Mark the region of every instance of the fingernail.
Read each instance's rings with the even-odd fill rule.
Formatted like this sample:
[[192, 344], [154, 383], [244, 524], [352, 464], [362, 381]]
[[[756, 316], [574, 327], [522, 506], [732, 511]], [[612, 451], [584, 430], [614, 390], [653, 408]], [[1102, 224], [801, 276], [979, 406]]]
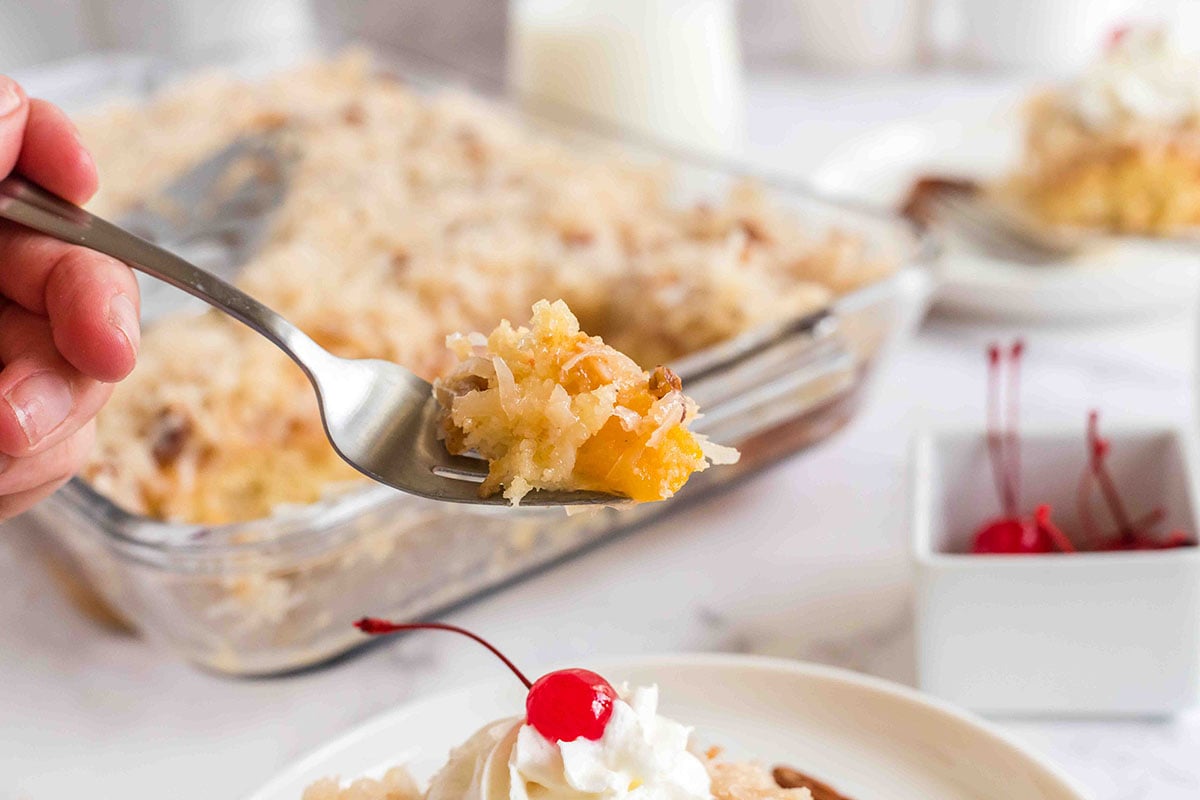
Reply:
[[75, 142], [89, 161], [92, 161], [92, 157], [80, 130], [73, 120], [67, 117], [70, 131]]
[[66, 380], [56, 373], [47, 371], [33, 374], [25, 378], [9, 391], [5, 398], [13, 410], [14, 414], [30, 445], [36, 445], [67, 419], [72, 409], [73, 401], [71, 390]]
[[4, 76], [0, 76], [0, 116], [5, 116], [17, 110], [21, 105], [23, 101], [23, 97], [14, 81]]
[[87, 169], [94, 171], [97, 169], [94, 158], [80, 136], [76, 135], [75, 139], [79, 149], [80, 164]]
[[116, 294], [109, 301], [109, 321], [126, 339], [132, 350], [136, 353], [140, 339], [139, 315], [131, 299], [123, 294]]

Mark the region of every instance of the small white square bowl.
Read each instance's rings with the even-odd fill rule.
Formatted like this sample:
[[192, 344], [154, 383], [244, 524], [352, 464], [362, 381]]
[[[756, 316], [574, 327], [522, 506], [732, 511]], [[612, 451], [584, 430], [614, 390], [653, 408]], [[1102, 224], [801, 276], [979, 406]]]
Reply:
[[[912, 526], [916, 573], [916, 648], [919, 683], [923, 690], [979, 712], [1042, 715], [1170, 715], [1200, 701], [1200, 547], [1156, 551], [1029, 555], [971, 555], [968, 550], [978, 525], [1000, 514], [983, 430], [930, 430], [915, 437], [912, 466]], [[1161, 530], [1183, 529], [1195, 537], [1198, 531], [1194, 460], [1186, 435], [1167, 427], [1113, 428], [1105, 424], [1102, 431], [1113, 442], [1109, 465], [1133, 515], [1161, 506], [1169, 512]], [[1076, 430], [1032, 431], [1022, 436], [1023, 509], [1049, 502], [1055, 522], [1069, 533], [1078, 530], [1077, 490], [1087, 460], [1083, 425]], [[1108, 520], [1107, 512], [1095, 506], [1097, 522]]]

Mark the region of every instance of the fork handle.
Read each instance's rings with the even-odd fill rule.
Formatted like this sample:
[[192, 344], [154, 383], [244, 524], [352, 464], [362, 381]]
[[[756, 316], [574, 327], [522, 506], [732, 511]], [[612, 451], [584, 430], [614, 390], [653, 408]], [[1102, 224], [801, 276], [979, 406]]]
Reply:
[[276, 312], [230, 284], [183, 259], [62, 199], [19, 175], [12, 174], [0, 180], [0, 218], [9, 220], [65, 242], [82, 246], [113, 257], [151, 276], [174, 286], [206, 302], [238, 320], [268, 338], [285, 352], [312, 378], [310, 363], [314, 365], [329, 354], [298, 328]]

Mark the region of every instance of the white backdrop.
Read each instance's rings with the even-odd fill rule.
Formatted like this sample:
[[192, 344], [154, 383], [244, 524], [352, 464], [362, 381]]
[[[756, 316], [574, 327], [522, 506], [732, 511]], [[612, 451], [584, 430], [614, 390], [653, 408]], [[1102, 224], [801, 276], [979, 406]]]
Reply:
[[[121, 48], [172, 54], [173, 58], [250, 44], [261, 48], [302, 46], [314, 40], [341, 40], [349, 36], [431, 53], [474, 70], [501, 69], [505, 36], [505, 0], [0, 0], [0, 71], [98, 49]], [[1056, 29], [1041, 37], [1063, 61], [1080, 60], [1067, 46], [1074, 38], [1091, 42], [1099, 32], [1128, 17], [1165, 20], [1187, 41], [1200, 29], [1200, 3], [1195, 0], [966, 0], [731, 0], [740, 6], [743, 48], [749, 63], [783, 59], [808, 67], [840, 45], [822, 29], [854, 20], [864, 35], [894, 36], [907, 3], [930, 22], [927, 52], [945, 61], [972, 62], [957, 56], [958, 43], [970, 37], [970, 9], [984, 9], [974, 17], [994, 21], [1003, 15], [997, 9], [1033, 14], [1052, 9], [1065, 13]], [[1031, 29], [1045, 33], [1043, 24], [1024, 25], [1013, 45], [1031, 50]], [[977, 35], [996, 40], [1000, 34], [981, 30]]]

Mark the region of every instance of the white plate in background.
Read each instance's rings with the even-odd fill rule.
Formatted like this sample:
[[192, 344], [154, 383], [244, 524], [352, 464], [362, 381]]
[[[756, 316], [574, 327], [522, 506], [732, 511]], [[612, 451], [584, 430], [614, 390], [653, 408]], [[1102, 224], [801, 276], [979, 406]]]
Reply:
[[[1086, 794], [1062, 773], [978, 719], [899, 685], [838, 669], [777, 659], [728, 655], [685, 655], [604, 662], [601, 670], [610, 680], [659, 685], [663, 714], [695, 727], [700, 746], [721, 745], [726, 757], [787, 764], [828, 783], [855, 800], [1084, 800]], [[291, 766], [251, 796], [248, 800], [299, 800], [304, 788], [319, 777], [338, 775], [344, 780], [366, 775], [379, 777], [387, 767], [406, 762], [421, 783], [445, 762], [448, 752], [489, 721], [520, 714], [525, 691], [513, 677], [405, 704], [342, 735]]]
[[[942, 307], [977, 315], [1033, 320], [1102, 322], [1111, 318], [1143, 316], [1192, 308], [1200, 276], [1200, 243], [1119, 237], [1072, 261], [1038, 267], [995, 258], [951, 235], [941, 258], [936, 302]], [[1013, 111], [983, 120], [930, 119], [902, 122], [880, 128], [841, 144], [816, 168], [811, 179], [818, 191], [890, 208], [897, 208], [915, 177], [933, 173], [985, 179], [1001, 176], [1019, 162], [1021, 149], [1019, 116]]]

